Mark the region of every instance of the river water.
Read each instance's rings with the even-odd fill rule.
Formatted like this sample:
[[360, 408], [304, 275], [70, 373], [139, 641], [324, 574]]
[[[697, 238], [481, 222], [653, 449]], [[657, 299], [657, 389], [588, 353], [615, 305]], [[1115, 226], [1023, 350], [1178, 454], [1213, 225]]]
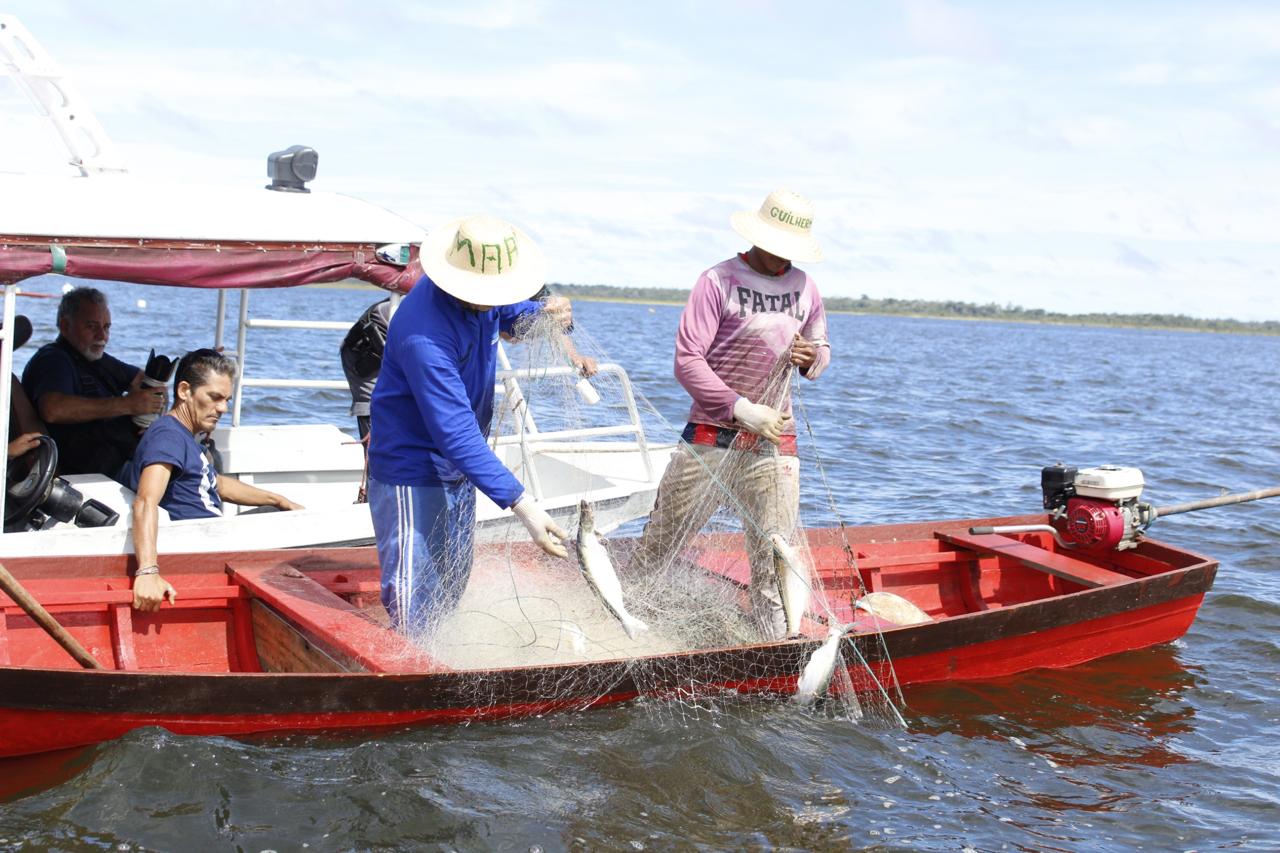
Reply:
[[[1065, 670], [906, 692], [905, 729], [884, 721], [856, 723], [822, 710], [803, 712], [783, 702], [724, 707], [686, 719], [650, 703], [512, 722], [331, 736], [235, 739], [178, 737], [154, 728], [72, 753], [0, 762], [0, 849], [126, 850], [575, 849], [765, 848], [915, 850], [1272, 850], [1280, 843], [1280, 506], [1278, 499], [1159, 520], [1156, 537], [1222, 561], [1218, 578], [1189, 634], [1176, 643]], [[1146, 473], [1148, 500], [1165, 504], [1280, 483], [1280, 338], [851, 316], [831, 317], [834, 364], [818, 383], [803, 383], [800, 410], [818, 441], [805, 437], [803, 521], [823, 527], [838, 517], [823, 489], [818, 462], [846, 523], [1017, 514], [1039, 509], [1039, 467], [1049, 463], [1137, 465]], [[584, 341], [600, 342], [669, 424], [682, 423], [687, 401], [670, 374], [676, 307], [583, 302], [575, 310]], [[173, 352], [210, 341], [215, 297], [210, 293], [110, 285], [116, 322], [110, 351], [136, 363], [152, 344]], [[315, 378], [337, 377], [337, 333], [285, 333], [255, 346], [250, 371]], [[348, 320], [375, 298], [369, 291], [302, 289], [254, 294], [254, 316]], [[285, 392], [245, 399], [246, 421], [329, 419], [346, 424], [344, 392]], [[54, 301], [29, 300], [19, 307], [36, 322], [36, 343], [51, 335]], [[654, 438], [671, 440], [670, 426], [651, 418]]]

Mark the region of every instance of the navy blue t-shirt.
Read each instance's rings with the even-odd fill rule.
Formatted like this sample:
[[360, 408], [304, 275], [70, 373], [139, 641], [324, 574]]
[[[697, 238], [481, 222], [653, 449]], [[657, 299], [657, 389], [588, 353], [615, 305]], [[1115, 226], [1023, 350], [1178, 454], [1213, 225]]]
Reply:
[[188, 429], [173, 416], [168, 414], [157, 419], [145, 432], [134, 456], [126, 470], [126, 484], [136, 492], [142, 471], [149, 465], [163, 463], [175, 466], [160, 503], [173, 520], [213, 517], [222, 515], [222, 501], [216, 487], [217, 474]]

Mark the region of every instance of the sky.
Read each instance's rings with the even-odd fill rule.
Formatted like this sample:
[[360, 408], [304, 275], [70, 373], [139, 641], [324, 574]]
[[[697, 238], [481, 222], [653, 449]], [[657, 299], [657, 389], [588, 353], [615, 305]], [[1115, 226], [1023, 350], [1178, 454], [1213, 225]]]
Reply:
[[[1068, 312], [1167, 313], [1280, 321], [1280, 3], [1127, 0], [1016, 3], [925, 0], [818, 2], [577, 2], [478, 0], [467, 2], [88, 2], [0, 0], [0, 13], [14, 14], [52, 55], [134, 173], [251, 186], [264, 181], [266, 154], [299, 142], [319, 150], [319, 174], [312, 186], [376, 201], [427, 227], [473, 212], [508, 218], [533, 234], [548, 255], [550, 280], [569, 283], [688, 288], [702, 270], [746, 247], [727, 224], [734, 210], [757, 208], [772, 188], [787, 187], [810, 197], [826, 261], [808, 267], [823, 294], [994, 303]], [[68, 172], [58, 138], [11, 81], [0, 77], [0, 170]]]

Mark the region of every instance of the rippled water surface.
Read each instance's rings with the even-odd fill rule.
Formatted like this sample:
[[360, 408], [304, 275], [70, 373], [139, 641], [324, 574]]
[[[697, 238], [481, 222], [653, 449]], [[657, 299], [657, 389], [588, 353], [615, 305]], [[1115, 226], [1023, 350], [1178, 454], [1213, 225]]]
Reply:
[[[0, 848], [63, 849], [633, 849], [777, 847], [819, 849], [949, 850], [1276, 849], [1280, 841], [1280, 499], [1170, 518], [1158, 522], [1157, 537], [1222, 561], [1216, 585], [1184, 640], [1074, 668], [906, 693], [906, 730], [885, 722], [855, 724], [824, 711], [755, 703], [678, 717], [652, 702], [523, 721], [342, 736], [232, 739], [179, 737], [154, 728], [74, 753], [0, 762]], [[819, 382], [802, 386], [800, 413], [818, 440], [806, 441], [804, 515], [809, 526], [834, 523], [818, 464], [847, 523], [1024, 513], [1038, 509], [1041, 464], [1137, 464], [1157, 505], [1280, 484], [1280, 338], [840, 316], [831, 321], [835, 363]], [[581, 302], [576, 314], [586, 342], [600, 342], [668, 421], [681, 423], [687, 402], [669, 375], [677, 308]], [[215, 296], [208, 293], [112, 286], [116, 325], [111, 352], [137, 362], [153, 343], [171, 351], [208, 342]], [[255, 334], [251, 372], [335, 378], [338, 334]], [[367, 292], [312, 289], [256, 293], [251, 306], [254, 316], [352, 320], [374, 297]], [[344, 392], [247, 397], [247, 420], [346, 420]], [[54, 304], [31, 301], [20, 307], [36, 321], [37, 341], [50, 334]]]

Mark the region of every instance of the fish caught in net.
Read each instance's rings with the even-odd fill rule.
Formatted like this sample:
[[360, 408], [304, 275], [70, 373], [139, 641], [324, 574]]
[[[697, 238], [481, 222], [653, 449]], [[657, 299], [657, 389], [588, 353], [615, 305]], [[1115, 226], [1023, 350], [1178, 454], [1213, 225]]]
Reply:
[[[569, 346], [556, 321], [542, 316], [521, 331], [522, 344], [507, 347], [490, 437], [494, 449], [546, 506], [568, 534], [568, 559], [553, 558], [531, 545], [519, 524], [479, 539], [472, 552], [451, 554], [449, 570], [466, 580], [460, 601], [439, 603], [433, 623], [412, 638], [446, 669], [475, 677], [455, 679], [470, 706], [480, 709], [513, 683], [545, 709], [586, 707], [619, 697], [654, 697], [643, 706], [676, 721], [714, 711], [728, 701], [748, 705], [750, 693], [790, 695], [851, 719], [897, 720], [891, 662], [867, 665], [866, 646], [877, 642], [876, 631], [846, 636], [860, 589], [849, 549], [812, 549], [799, 512], [801, 460], [762, 440], [720, 445], [680, 441], [673, 451], [652, 513], [647, 519], [621, 495], [611, 497], [591, 472], [575, 467], [565, 444], [634, 456], [636, 435], [617, 431], [618, 422], [640, 424], [649, 442], [674, 442], [680, 434], [646, 398], [631, 389], [624, 373], [611, 367], [602, 348], [579, 326]], [[780, 401], [789, 394], [794, 370], [784, 362], [770, 365], [765, 402]], [[585, 383], [572, 361], [574, 356], [598, 359], [603, 369]]]

